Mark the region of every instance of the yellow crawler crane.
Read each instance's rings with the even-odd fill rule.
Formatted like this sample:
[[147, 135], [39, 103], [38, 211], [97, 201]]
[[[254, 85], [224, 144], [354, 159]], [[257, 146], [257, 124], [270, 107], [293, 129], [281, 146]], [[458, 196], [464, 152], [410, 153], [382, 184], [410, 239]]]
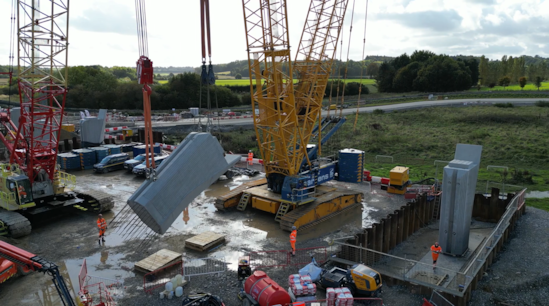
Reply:
[[[344, 210], [359, 205], [362, 199], [362, 193], [340, 188], [320, 185], [337, 177], [337, 160], [322, 161], [314, 159], [322, 144], [345, 122], [344, 118], [326, 119], [321, 117], [322, 102], [331, 71], [347, 6], [349, 0], [337, 0], [311, 1], [307, 17], [295, 60], [291, 60], [286, 1], [252, 0], [243, 0], [251, 92], [255, 127], [258, 143], [264, 162], [267, 184], [242, 190], [241, 194], [231, 196], [232, 201], [217, 201], [217, 208], [234, 206], [243, 211], [250, 202], [254, 208], [276, 214], [275, 220], [279, 222], [282, 229], [291, 230], [292, 226], [303, 227], [331, 217]], [[322, 125], [333, 124], [333, 128], [323, 137], [318, 137], [318, 144], [312, 147], [309, 143], [313, 134], [318, 135], [323, 129]], [[300, 81], [296, 84], [292, 83], [295, 75]], [[241, 196], [237, 204], [234, 196]]]

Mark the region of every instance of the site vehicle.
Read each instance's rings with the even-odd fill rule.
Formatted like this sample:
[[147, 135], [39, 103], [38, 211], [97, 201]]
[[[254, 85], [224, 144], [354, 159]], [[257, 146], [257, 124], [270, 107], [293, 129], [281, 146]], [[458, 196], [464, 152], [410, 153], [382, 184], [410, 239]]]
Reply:
[[65, 109], [65, 103], [67, 88], [68, 29], [69, 25], [68, 14], [69, 6], [68, 1], [54, 0], [46, 2], [39, 2], [31, 0], [19, 0], [12, 3], [18, 7], [12, 8], [17, 14], [17, 23], [13, 20], [18, 42], [11, 45], [17, 46], [17, 77], [20, 99], [19, 107], [0, 112], [0, 139], [9, 155], [9, 161], [0, 165], [0, 235], [19, 237], [30, 234], [32, 228], [29, 219], [35, 217], [40, 218], [40, 214], [70, 207], [99, 212], [110, 210], [114, 204], [110, 195], [100, 192], [89, 194], [78, 193], [73, 191], [76, 186], [75, 176], [58, 170], [57, 159], [59, 140]]
[[348, 287], [350, 290], [353, 296], [374, 297], [379, 297], [382, 290], [382, 281], [380, 273], [362, 264], [357, 264], [346, 270], [336, 267], [324, 272], [321, 276], [320, 283], [322, 287], [327, 288]]
[[126, 153], [118, 153], [120, 154], [116, 154], [110, 155], [106, 157], [98, 163], [94, 165], [94, 171], [98, 173], [105, 173], [113, 171], [120, 170], [124, 169], [125, 162], [129, 159], [129, 155]]
[[[147, 166], [145, 161], [140, 164], [132, 168], [133, 175], [134, 174], [138, 176], [146, 176], [147, 171]], [[168, 155], [164, 156], [160, 156], [154, 157], [154, 169], [155, 169], [165, 160], [170, 156]]]
[[[131, 159], [130, 159], [124, 162], [124, 169], [131, 171], [134, 167], [138, 165], [143, 163], [145, 160], [145, 154], [141, 154]], [[157, 156], [159, 155], [156, 153], [154, 153], [155, 158]]]
[[330, 110], [337, 110], [338, 108], [339, 107], [335, 104], [331, 104], [329, 107]]
[[60, 273], [57, 265], [42, 258], [36, 255], [21, 249], [5, 242], [0, 241], [0, 284], [15, 275], [18, 271], [22, 274], [27, 274], [31, 272], [41, 272], [50, 275], [64, 306], [76, 306], [76, 305], [63, 278]]

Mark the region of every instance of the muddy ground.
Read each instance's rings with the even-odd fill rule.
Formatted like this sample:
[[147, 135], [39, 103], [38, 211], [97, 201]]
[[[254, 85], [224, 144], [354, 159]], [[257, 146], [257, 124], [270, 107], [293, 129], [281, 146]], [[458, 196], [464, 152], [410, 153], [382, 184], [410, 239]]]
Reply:
[[[184, 253], [186, 258], [218, 257], [224, 259], [229, 265], [230, 270], [220, 275], [192, 277], [185, 290], [185, 294], [202, 291], [214, 293], [222, 297], [228, 305], [239, 305], [236, 294], [240, 288], [234, 271], [238, 257], [253, 251], [289, 249], [288, 234], [280, 230], [272, 215], [249, 209], [244, 213], [236, 211], [218, 212], [213, 205], [214, 198], [250, 179], [244, 176], [217, 182], [191, 204], [187, 222], [181, 216], [166, 234], [148, 245], [143, 245], [141, 239], [126, 241], [123, 233], [115, 228], [108, 228], [106, 245], [98, 246], [97, 239], [96, 216], [82, 211], [72, 210], [61, 216], [33, 224], [33, 231], [30, 236], [19, 239], [0, 238], [58, 264], [66, 281], [74, 290], [78, 290], [78, 275], [83, 258], [88, 261], [88, 274], [103, 278], [124, 280], [125, 295], [118, 297], [119, 305], [181, 305], [181, 299], [158, 300], [158, 289], [153, 296], [143, 293], [143, 273], [133, 271], [134, 263], [163, 248]], [[474, 294], [474, 305], [497, 305], [491, 303], [500, 299], [509, 300], [513, 306], [522, 300], [528, 305], [541, 305], [536, 301], [547, 301], [547, 289], [539, 286], [540, 282], [547, 278], [548, 264], [543, 262], [543, 254], [547, 253], [547, 227], [549, 216], [547, 212], [529, 208], [519, 224], [519, 229], [506, 247], [506, 253], [499, 257], [511, 256], [514, 260], [497, 262], [480, 285], [480, 291]], [[334, 238], [350, 236], [383, 217], [401, 204], [401, 200], [377, 190], [366, 198], [362, 210], [350, 211], [331, 221], [298, 234], [298, 248], [325, 246]], [[0, 286], [0, 305], [11, 306], [42, 305], [59, 305], [60, 301], [49, 277], [39, 273], [35, 273], [22, 277], [15, 277]], [[122, 171], [97, 176], [89, 171], [75, 172], [81, 191], [97, 189], [110, 193], [115, 197], [116, 205], [112, 212], [104, 214], [108, 222], [121, 210], [130, 194], [141, 184], [142, 180]], [[227, 234], [227, 243], [204, 254], [184, 248], [184, 240], [205, 231], [211, 231]], [[383, 297], [385, 305], [421, 305], [422, 297], [402, 287], [385, 287]], [[265, 269], [272, 278], [285, 286], [288, 275], [297, 272], [299, 267]], [[516, 289], [511, 297], [506, 294], [511, 287]], [[506, 263], [519, 266], [510, 270]], [[536, 273], [530, 270], [541, 264]]]

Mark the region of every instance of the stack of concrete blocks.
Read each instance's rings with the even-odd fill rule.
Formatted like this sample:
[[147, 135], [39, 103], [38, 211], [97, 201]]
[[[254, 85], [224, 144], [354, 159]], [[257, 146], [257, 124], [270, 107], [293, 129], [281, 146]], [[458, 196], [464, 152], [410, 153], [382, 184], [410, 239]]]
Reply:
[[463, 255], [468, 249], [471, 219], [482, 149], [482, 146], [476, 145], [458, 144], [456, 148], [454, 159], [444, 168], [439, 233], [439, 243], [444, 253], [459, 256]]
[[170, 156], [158, 168], [156, 172], [156, 180], [146, 180], [128, 200], [129, 206], [150, 229], [159, 234], [164, 234], [182, 212], [201, 192], [205, 190], [230, 168], [240, 160], [240, 155], [224, 155], [223, 149], [216, 138], [208, 133], [191, 133], [177, 147]]

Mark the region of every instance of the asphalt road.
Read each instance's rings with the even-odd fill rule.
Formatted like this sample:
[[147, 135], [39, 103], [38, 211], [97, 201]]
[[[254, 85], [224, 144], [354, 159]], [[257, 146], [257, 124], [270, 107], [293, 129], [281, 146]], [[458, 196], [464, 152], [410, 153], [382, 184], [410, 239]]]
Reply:
[[[497, 98], [493, 99], [463, 99], [439, 100], [412, 102], [406, 102], [398, 104], [383, 105], [379, 106], [363, 107], [359, 108], [359, 113], [370, 113], [377, 109], [381, 109], [385, 112], [389, 112], [397, 110], [409, 110], [429, 107], [448, 106], [486, 105], [489, 105], [497, 103], [512, 103], [517, 106], [533, 105], [538, 101], [544, 101], [549, 102], [549, 99], [537, 98], [518, 98], [514, 99], [506, 98]], [[192, 125], [198, 123], [198, 119], [185, 119], [175, 122], [153, 122], [153, 126], [163, 126]], [[243, 125], [252, 124], [252, 118], [241, 118], [237, 119], [229, 119], [219, 120], [219, 124], [224, 125]], [[342, 115], [351, 115], [356, 113], [356, 108], [348, 108], [341, 111]], [[340, 115], [340, 110], [336, 111], [332, 110], [329, 114], [336, 115]], [[321, 115], [325, 116], [328, 115], [328, 111], [323, 110]], [[143, 126], [143, 122], [138, 122], [135, 126]], [[202, 124], [206, 123], [204, 118], [202, 118]], [[216, 125], [218, 120], [213, 120]]]

